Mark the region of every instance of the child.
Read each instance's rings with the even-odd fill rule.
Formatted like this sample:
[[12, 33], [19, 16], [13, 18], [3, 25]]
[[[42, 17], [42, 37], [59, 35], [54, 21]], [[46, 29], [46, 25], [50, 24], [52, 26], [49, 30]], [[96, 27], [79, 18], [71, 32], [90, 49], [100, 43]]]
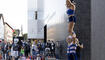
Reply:
[[21, 47], [21, 52], [20, 53], [22, 57], [24, 54], [24, 49], [25, 48]]

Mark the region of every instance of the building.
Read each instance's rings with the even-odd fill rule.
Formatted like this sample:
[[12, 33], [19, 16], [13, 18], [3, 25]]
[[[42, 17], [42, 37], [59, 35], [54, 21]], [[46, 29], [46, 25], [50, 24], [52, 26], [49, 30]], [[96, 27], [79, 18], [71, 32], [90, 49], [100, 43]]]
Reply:
[[5, 40], [3, 41], [12, 43], [13, 39], [13, 29], [8, 23], [4, 22], [3, 14], [0, 14], [0, 40]]
[[14, 30], [13, 29], [9, 24], [5, 22], [4, 27], [4, 33], [5, 31], [4, 38], [5, 42], [9, 42], [12, 43], [13, 41], [13, 34]]
[[[28, 39], [33, 40], [39, 39], [40, 41], [40, 39], [43, 40], [44, 38], [44, 24], [43, 21], [44, 23], [43, 18], [43, 13], [44, 15], [43, 11], [44, 12], [42, 8], [44, 6], [43, 1], [45, 0], [28, 0]], [[41, 3], [41, 7], [40, 5]]]
[[0, 40], [4, 39], [4, 19], [2, 14], [0, 14]]

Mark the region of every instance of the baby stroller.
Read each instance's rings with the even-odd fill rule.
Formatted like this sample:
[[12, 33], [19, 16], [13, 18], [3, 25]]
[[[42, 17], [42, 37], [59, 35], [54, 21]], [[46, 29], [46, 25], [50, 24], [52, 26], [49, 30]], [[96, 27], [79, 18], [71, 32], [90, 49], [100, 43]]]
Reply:
[[48, 48], [45, 48], [45, 57], [47, 57], [51, 55], [51, 53], [50, 48], [46, 47]]

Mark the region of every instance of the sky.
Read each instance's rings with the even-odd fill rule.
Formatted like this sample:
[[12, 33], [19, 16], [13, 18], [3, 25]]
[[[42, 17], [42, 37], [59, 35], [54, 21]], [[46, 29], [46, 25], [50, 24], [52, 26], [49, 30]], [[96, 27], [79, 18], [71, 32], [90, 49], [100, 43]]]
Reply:
[[27, 13], [28, 11], [27, 4], [27, 0], [0, 0], [0, 13], [2, 13], [4, 18], [4, 21], [8, 23], [13, 29], [21, 29], [21, 25], [23, 28], [23, 33], [27, 33], [27, 15], [28, 17]]

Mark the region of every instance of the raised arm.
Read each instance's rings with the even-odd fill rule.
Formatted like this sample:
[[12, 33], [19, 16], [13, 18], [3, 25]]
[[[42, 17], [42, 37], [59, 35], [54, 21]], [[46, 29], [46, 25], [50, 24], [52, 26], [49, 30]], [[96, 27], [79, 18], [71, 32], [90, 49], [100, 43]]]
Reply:
[[75, 6], [70, 0], [66, 0], [66, 4], [67, 8], [69, 8], [75, 10]]
[[78, 47], [83, 48], [83, 44], [80, 44], [78, 38], [77, 40], [77, 46], [80, 46]]
[[79, 47], [82, 48], [83, 48], [83, 43], [82, 45], [78, 44]]

